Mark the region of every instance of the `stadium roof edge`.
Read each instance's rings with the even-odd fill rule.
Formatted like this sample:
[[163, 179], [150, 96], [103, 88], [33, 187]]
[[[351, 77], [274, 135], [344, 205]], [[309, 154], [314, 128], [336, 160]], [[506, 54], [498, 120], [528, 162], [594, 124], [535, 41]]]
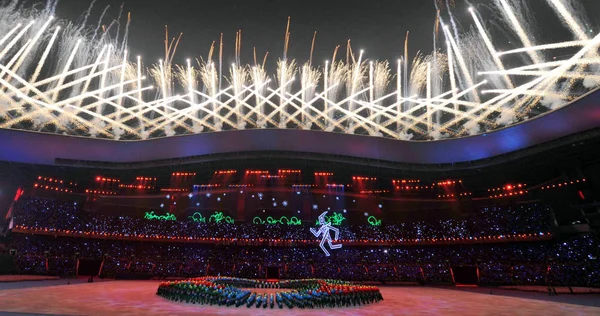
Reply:
[[12, 130], [0, 129], [0, 161], [17, 162], [48, 165], [84, 162], [108, 165], [145, 164], [176, 160], [187, 161], [215, 155], [221, 157], [243, 153], [268, 153], [281, 152], [312, 156], [333, 157], [346, 160], [350, 157], [358, 161], [379, 162], [392, 165], [417, 166], [428, 171], [431, 167], [448, 165], [455, 168], [472, 164], [489, 164], [557, 147], [581, 138], [592, 137], [597, 134], [596, 128], [600, 126], [600, 90], [591, 93], [568, 106], [519, 124], [485, 134], [464, 138], [425, 142], [402, 141], [377, 137], [341, 134], [317, 131], [268, 129], [227, 131], [130, 142], [86, 138]]

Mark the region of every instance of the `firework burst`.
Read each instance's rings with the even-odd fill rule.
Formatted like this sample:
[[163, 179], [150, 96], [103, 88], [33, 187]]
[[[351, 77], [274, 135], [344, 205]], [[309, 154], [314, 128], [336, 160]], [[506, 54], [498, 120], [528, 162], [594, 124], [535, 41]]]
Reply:
[[[0, 3], [0, 127], [101, 138], [132, 140], [215, 131], [255, 128], [298, 128], [384, 137], [406, 140], [430, 140], [471, 135], [518, 123], [541, 113], [558, 109], [600, 86], [600, 34], [592, 32], [593, 21], [584, 15], [577, 0], [545, 0], [557, 20], [572, 36], [559, 42], [541, 43], [533, 9], [524, 0], [494, 0], [488, 7], [495, 13], [493, 26], [500, 28], [519, 45], [503, 51], [498, 51], [491, 31], [475, 8], [469, 10], [474, 23], [473, 29], [463, 31], [455, 13], [455, 1], [436, 0], [437, 13], [434, 26], [434, 52], [409, 56], [407, 32], [404, 51], [396, 63], [380, 60], [369, 60], [365, 52], [354, 52], [348, 40], [344, 56], [338, 56], [339, 46], [335, 47], [331, 60], [322, 63], [312, 60], [317, 32], [313, 36], [308, 62], [299, 62], [288, 56], [291, 20], [286, 24], [283, 54], [271, 74], [267, 52], [260, 62], [254, 48], [253, 65], [243, 64], [241, 30], [236, 33], [234, 64], [223, 67], [223, 35], [211, 45], [207, 58], [190, 58], [183, 64], [174, 63], [182, 34], [172, 38], [165, 27], [165, 58], [147, 65], [128, 55], [127, 40], [131, 20], [121, 6], [117, 19], [106, 21], [107, 9], [103, 11], [97, 25], [88, 25], [91, 7], [77, 24], [53, 18], [56, 1], [28, 8], [16, 0]], [[557, 48], [573, 50], [572, 55], [548, 59]], [[445, 39], [446, 45], [439, 45], [439, 39]]]

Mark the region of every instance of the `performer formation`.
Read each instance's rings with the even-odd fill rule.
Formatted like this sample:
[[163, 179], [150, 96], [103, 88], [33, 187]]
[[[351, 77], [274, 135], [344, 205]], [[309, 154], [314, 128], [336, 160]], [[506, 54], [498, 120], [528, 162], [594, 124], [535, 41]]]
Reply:
[[[165, 282], [159, 285], [157, 295], [161, 296], [170, 300], [196, 304], [203, 304], [223, 306], [266, 308], [309, 308], [328, 308], [358, 306], [374, 303], [384, 299], [376, 286], [365, 286], [343, 281], [318, 279], [310, 279], [268, 282], [250, 279], [223, 277], [201, 277], [179, 281]], [[278, 288], [283, 290], [277, 293], [258, 293], [248, 288]]]

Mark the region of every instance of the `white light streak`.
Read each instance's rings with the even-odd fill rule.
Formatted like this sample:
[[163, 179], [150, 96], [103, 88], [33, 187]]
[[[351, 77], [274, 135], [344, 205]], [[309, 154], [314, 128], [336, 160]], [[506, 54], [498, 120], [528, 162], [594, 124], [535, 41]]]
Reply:
[[[447, 57], [442, 66], [422, 57], [420, 67], [412, 65], [407, 55], [398, 60], [394, 71], [387, 62], [368, 59], [363, 50], [357, 56], [349, 49], [351, 59], [346, 63], [334, 57], [320, 65], [300, 64], [287, 56], [279, 61], [274, 77], [262, 64], [246, 66], [237, 61], [223, 74], [210, 58], [195, 64], [189, 58], [184, 66], [173, 65], [170, 55], [147, 70], [139, 55], [130, 63], [126, 47], [118, 42], [106, 39], [93, 43], [82, 34], [78, 37], [58, 27], [59, 22], [42, 12], [38, 24], [28, 18], [0, 21], [0, 28], [6, 31], [0, 40], [0, 128], [32, 129], [81, 136], [131, 140], [215, 131], [256, 128], [308, 129], [402, 139], [411, 134], [418, 140], [432, 139], [433, 132], [459, 137], [473, 133], [473, 127], [483, 126], [490, 130], [496, 128], [498, 110], [524, 117], [545, 97], [572, 100], [600, 86], [600, 63], [597, 34], [587, 33], [589, 27], [581, 24], [581, 12], [573, 12], [571, 6], [558, 0], [546, 0], [559, 21], [574, 37], [565, 41], [534, 45], [535, 38], [527, 32], [528, 25], [511, 1], [498, 0], [500, 10], [506, 19], [505, 23], [523, 45], [498, 50], [493, 38], [473, 9], [469, 10], [478, 32], [491, 56], [489, 69], [470, 69], [475, 65], [470, 58], [477, 55], [442, 25], [448, 48], [437, 56]], [[531, 61], [515, 65], [509, 61], [517, 54], [526, 54]], [[159, 90], [149, 94], [153, 87], [143, 83], [147, 74], [152, 76]], [[0, 10], [13, 10], [11, 14], [19, 16], [19, 10], [0, 6]], [[492, 80], [480, 94], [479, 89], [497, 76], [502, 80]], [[222, 76], [230, 83], [219, 88]], [[561, 59], [549, 58], [556, 50]], [[565, 56], [565, 49], [573, 52]], [[294, 82], [297, 74], [300, 82]]]

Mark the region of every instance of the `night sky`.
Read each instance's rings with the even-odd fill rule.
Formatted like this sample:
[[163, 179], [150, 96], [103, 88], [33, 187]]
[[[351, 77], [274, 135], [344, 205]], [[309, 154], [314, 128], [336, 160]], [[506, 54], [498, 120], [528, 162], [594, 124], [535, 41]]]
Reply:
[[[120, 5], [124, 5], [124, 12], [131, 12], [132, 20], [130, 29], [129, 44], [132, 56], [141, 55], [146, 62], [152, 62], [164, 56], [164, 27], [168, 24], [171, 38], [183, 32], [182, 40], [174, 61], [183, 64], [188, 57], [206, 56], [213, 40], [218, 41], [220, 33], [224, 33], [226, 63], [232, 61], [236, 30], [242, 29], [242, 62], [252, 63], [252, 48], [256, 47], [259, 60], [269, 50], [271, 63], [282, 55], [286, 22], [289, 15], [292, 20], [289, 56], [302, 62], [308, 59], [313, 32], [317, 30], [317, 36], [314, 59], [318, 64], [331, 57], [335, 45], [341, 45], [339, 57], [345, 57], [345, 43], [351, 38], [354, 51], [364, 49], [367, 58], [396, 60], [402, 53], [406, 32], [410, 30], [410, 51], [412, 55], [419, 50], [429, 53], [433, 47], [433, 30], [435, 18], [434, 0], [307, 0], [297, 1], [275, 0], [223, 0], [215, 1], [195, 0], [97, 0], [88, 23], [94, 27], [105, 6], [111, 6], [103, 23], [109, 24], [110, 20], [117, 17]], [[569, 40], [569, 36], [557, 21], [556, 17], [543, 0], [530, 0], [531, 6], [536, 8], [536, 18], [539, 24], [546, 26], [543, 35], [548, 40]], [[60, 0], [55, 16], [64, 19], [79, 20], [91, 2], [87, 0]], [[462, 0], [455, 0], [454, 14], [464, 29], [469, 29], [472, 20], [467, 10], [469, 4]], [[488, 0], [471, 1], [490, 25], [493, 14], [486, 6]], [[590, 16], [600, 11], [600, 0], [582, 0]], [[443, 16], [447, 20], [447, 12], [443, 11]]]

